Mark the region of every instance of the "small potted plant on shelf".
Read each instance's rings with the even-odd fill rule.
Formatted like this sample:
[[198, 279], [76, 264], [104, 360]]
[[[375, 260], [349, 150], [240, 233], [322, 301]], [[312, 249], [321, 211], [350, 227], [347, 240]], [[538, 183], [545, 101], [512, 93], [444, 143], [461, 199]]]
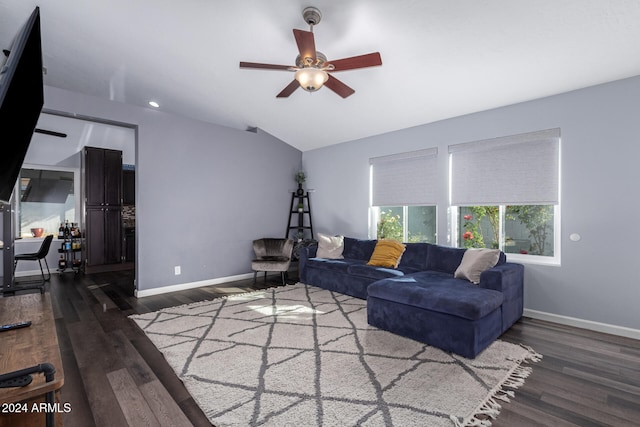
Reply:
[[298, 211], [299, 213], [303, 213], [304, 211], [304, 205], [303, 203], [299, 203], [298, 206]]
[[295, 174], [294, 178], [295, 180], [298, 184], [297, 195], [301, 197], [304, 193], [304, 189], [303, 191], [302, 185], [306, 180], [306, 176], [304, 172], [305, 171], [300, 170]]

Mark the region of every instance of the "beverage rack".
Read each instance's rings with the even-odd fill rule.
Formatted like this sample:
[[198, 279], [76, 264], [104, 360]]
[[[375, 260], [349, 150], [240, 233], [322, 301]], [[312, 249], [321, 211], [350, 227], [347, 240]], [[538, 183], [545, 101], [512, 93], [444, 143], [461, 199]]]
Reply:
[[82, 241], [80, 231], [77, 223], [70, 223], [67, 219], [64, 223], [60, 223], [60, 227], [58, 231], [58, 240], [61, 241], [61, 245], [57, 252], [61, 254], [58, 263], [57, 271], [64, 272], [70, 269], [76, 273], [76, 274], [80, 272], [83, 264], [81, 252], [82, 250]]
[[58, 240], [61, 241], [61, 247], [57, 250], [61, 254], [58, 263], [57, 271], [64, 272], [71, 269], [76, 274], [80, 272], [82, 268], [81, 249], [82, 247], [81, 238], [71, 237], [67, 237]]

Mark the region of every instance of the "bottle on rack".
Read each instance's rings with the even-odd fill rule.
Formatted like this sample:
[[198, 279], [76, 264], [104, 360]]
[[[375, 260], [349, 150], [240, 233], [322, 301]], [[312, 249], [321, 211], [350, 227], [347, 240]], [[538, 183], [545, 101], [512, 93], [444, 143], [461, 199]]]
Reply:
[[64, 238], [64, 228], [63, 223], [60, 223], [60, 226], [58, 232], [58, 238]]
[[61, 255], [59, 260], [58, 267], [60, 270], [64, 270], [66, 267], [66, 263], [65, 259], [63, 255]]
[[70, 233], [69, 224], [67, 219], [66, 221], [64, 231], [64, 238], [65, 238], [69, 237]]

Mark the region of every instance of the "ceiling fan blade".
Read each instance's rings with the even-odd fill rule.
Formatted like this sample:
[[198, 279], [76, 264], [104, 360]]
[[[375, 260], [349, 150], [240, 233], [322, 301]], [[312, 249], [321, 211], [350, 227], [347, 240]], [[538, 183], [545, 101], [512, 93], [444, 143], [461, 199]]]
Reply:
[[279, 98], [285, 98], [289, 96], [300, 86], [297, 80], [294, 79], [291, 83], [280, 92], [276, 97]]
[[281, 70], [290, 70], [293, 66], [282, 65], [270, 64], [257, 63], [249, 62], [240, 62], [239, 64], [240, 68], [264, 69]]
[[306, 58], [311, 58], [315, 63], [316, 59], [316, 52], [314, 36], [312, 32], [297, 29], [293, 29], [294, 36], [300, 53], [300, 57], [304, 60]]
[[355, 90], [345, 84], [331, 75], [330, 73], [327, 80], [324, 85], [325, 86], [333, 91], [343, 98], [346, 98], [356, 92]]
[[333, 65], [334, 67], [333, 71], [342, 71], [354, 69], [363, 68], [382, 65], [381, 57], [379, 52], [376, 52], [368, 54], [350, 57], [333, 61], [327, 61], [328, 63]]
[[35, 133], [39, 133], [47, 135], [54, 136], [62, 138], [66, 138], [68, 134], [55, 131], [44, 129], [37, 128], [33, 130]]

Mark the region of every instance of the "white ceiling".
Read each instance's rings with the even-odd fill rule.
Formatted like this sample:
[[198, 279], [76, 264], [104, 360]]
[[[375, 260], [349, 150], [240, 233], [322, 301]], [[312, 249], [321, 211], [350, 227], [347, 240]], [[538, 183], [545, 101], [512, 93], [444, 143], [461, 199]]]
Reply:
[[42, 113], [39, 118], [37, 128], [66, 134], [66, 137], [53, 136], [35, 132], [29, 145], [24, 164], [58, 166], [79, 167], [80, 158], [79, 154], [85, 146], [113, 149], [123, 151], [123, 163], [127, 165], [135, 165], [135, 129], [104, 123], [50, 114]]
[[[640, 74], [640, 0], [304, 0], [181, 0], [0, 0], [0, 45], [4, 49], [37, 3], [41, 10], [46, 85], [146, 107], [149, 100], [157, 100], [166, 111], [240, 129], [257, 126], [302, 151], [581, 88]], [[326, 88], [312, 94], [299, 89], [286, 99], [274, 98], [294, 77], [291, 72], [239, 69], [239, 61], [294, 65], [297, 50], [291, 29], [308, 29], [300, 14], [306, 6], [316, 6], [323, 12], [322, 22], [314, 28], [317, 49], [331, 60], [377, 51], [381, 53], [383, 66], [334, 74], [357, 92], [345, 100]]]

